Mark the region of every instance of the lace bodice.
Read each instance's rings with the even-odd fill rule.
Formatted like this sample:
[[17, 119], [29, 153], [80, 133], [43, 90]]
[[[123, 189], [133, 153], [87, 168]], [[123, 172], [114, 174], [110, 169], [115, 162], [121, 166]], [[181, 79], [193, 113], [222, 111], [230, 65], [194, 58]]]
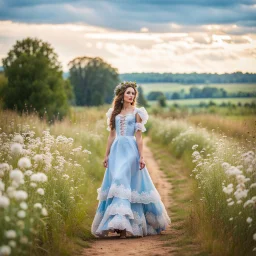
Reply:
[[[115, 118], [115, 120], [116, 134], [120, 136], [133, 136], [136, 131], [140, 130], [145, 133], [146, 129], [144, 125], [146, 124], [149, 117], [147, 112], [145, 108], [144, 107], [140, 107], [140, 108], [135, 107], [134, 111], [132, 113], [124, 114], [126, 115], [118, 114]], [[113, 110], [113, 108], [109, 108], [109, 109], [106, 114], [107, 118], [107, 130], [110, 131], [110, 120]], [[142, 120], [141, 122], [137, 122], [136, 119], [136, 112], [140, 116]]]

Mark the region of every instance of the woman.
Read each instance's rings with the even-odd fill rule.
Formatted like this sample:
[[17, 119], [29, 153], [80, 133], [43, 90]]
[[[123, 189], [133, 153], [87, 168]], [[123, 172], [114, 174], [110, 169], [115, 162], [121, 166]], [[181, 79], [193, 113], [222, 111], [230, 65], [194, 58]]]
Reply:
[[146, 131], [145, 125], [148, 119], [148, 113], [144, 107], [140, 108], [136, 107], [136, 101], [138, 94], [136, 82], [124, 82], [115, 87], [115, 97], [112, 106], [107, 113], [107, 128], [110, 132], [108, 139], [105, 158], [103, 164], [106, 169], [101, 187], [97, 189], [99, 204], [92, 225], [91, 230], [92, 234], [97, 237], [105, 237], [110, 232], [120, 233], [120, 238], [126, 238], [126, 235], [143, 237], [142, 236], [158, 234], [167, 228], [171, 221], [161, 200], [161, 198], [152, 181], [144, 162], [143, 149], [142, 132]]

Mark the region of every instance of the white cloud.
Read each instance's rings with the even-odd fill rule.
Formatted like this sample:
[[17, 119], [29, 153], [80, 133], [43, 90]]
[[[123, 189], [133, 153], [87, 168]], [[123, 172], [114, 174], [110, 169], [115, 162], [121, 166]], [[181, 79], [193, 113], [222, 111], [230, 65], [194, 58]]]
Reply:
[[115, 31], [101, 27], [85, 25], [80, 23], [76, 24], [35, 24], [17, 23], [10, 21], [0, 21], [0, 57], [4, 58], [17, 40], [21, 40], [27, 37], [36, 37], [41, 39], [50, 43], [57, 53], [62, 64], [64, 71], [68, 71], [68, 64], [73, 58], [81, 56], [96, 57], [100, 57], [118, 69], [120, 73], [133, 72], [200, 72], [220, 73], [237, 71], [250, 72], [256, 72], [255, 46], [256, 40], [256, 36], [254, 33], [238, 34], [241, 28], [234, 24], [228, 25], [222, 25], [210, 24], [208, 26], [200, 26], [186, 27], [173, 24], [175, 32], [161, 33], [148, 32], [146, 27], [142, 27], [141, 32], [133, 32]]

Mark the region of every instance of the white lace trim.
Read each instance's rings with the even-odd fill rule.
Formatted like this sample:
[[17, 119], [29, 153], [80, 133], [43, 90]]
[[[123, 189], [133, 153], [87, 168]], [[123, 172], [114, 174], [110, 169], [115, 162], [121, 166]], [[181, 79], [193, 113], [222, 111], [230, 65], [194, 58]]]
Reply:
[[[171, 223], [170, 219], [163, 207], [162, 215], [156, 215], [151, 212], [146, 212], [146, 215], [140, 216], [138, 212], [132, 210], [133, 217], [129, 220], [120, 213], [122, 212], [116, 214], [113, 218], [107, 225], [108, 230], [121, 229], [126, 229], [130, 234], [134, 236], [138, 236], [151, 235], [158, 234], [156, 229], [165, 230], [170, 223]], [[110, 216], [108, 210], [106, 210], [105, 214], [102, 212], [97, 212], [92, 224], [91, 231], [93, 235], [100, 236], [108, 236], [106, 230], [102, 230], [105, 223]], [[113, 206], [112, 209], [116, 209]]]
[[145, 108], [143, 107], [139, 107], [141, 108], [137, 108], [137, 113], [138, 113], [142, 120], [142, 122], [141, 122], [143, 125], [146, 124], [149, 118], [149, 116]]
[[143, 132], [147, 131], [146, 130], [145, 126], [141, 123], [136, 122], [135, 125], [135, 132], [138, 132], [136, 131], [141, 130]]
[[151, 203], [156, 203], [160, 201], [161, 201], [161, 197], [157, 191], [156, 190], [152, 190], [149, 192], [144, 192], [140, 193], [134, 189], [132, 192], [130, 188], [126, 188], [123, 184], [120, 185], [112, 184], [110, 188], [109, 187], [105, 190], [101, 192], [101, 187], [97, 189], [98, 197], [97, 195], [97, 200], [102, 201], [104, 201], [108, 199], [108, 198], [117, 197], [124, 199], [128, 199], [131, 203], [140, 203], [147, 204], [153, 202]]

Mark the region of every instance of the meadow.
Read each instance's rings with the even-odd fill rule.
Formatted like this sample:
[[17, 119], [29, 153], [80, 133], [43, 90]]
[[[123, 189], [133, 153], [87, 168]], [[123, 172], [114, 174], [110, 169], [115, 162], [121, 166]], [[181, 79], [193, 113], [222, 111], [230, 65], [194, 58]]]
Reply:
[[195, 181], [192, 212], [187, 220], [194, 233], [201, 241], [205, 249], [213, 255], [254, 255], [256, 248], [256, 225], [255, 221], [256, 193], [256, 182], [255, 178], [256, 164], [256, 155], [255, 140], [252, 136], [246, 139], [246, 143], [241, 144], [239, 140], [235, 140], [232, 136], [223, 135], [205, 127], [193, 125], [189, 122], [185, 120], [168, 118], [154, 117], [150, 122], [150, 128], [149, 135], [155, 143], [162, 145], [167, 148], [170, 155], [174, 155], [177, 159], [182, 159], [191, 171], [189, 175], [194, 178], [194, 183]]
[[[56, 121], [53, 125], [49, 125], [45, 119], [40, 120], [36, 115], [24, 112], [21, 116], [11, 111], [0, 111], [0, 211], [0, 222], [1, 226], [0, 237], [0, 252], [5, 255], [70, 255], [79, 254], [84, 247], [90, 246], [90, 242], [94, 239], [90, 232], [91, 223], [94, 216], [97, 204], [97, 189], [100, 185], [105, 169], [102, 165], [108, 133], [106, 129], [106, 118], [105, 114], [109, 106], [72, 108], [69, 116], [62, 121]], [[215, 255], [249, 255], [256, 251], [256, 233], [255, 214], [256, 182], [255, 178], [256, 162], [255, 140], [252, 136], [255, 129], [255, 115], [244, 116], [240, 115], [229, 116], [227, 120], [221, 112], [217, 116], [210, 113], [192, 114], [187, 113], [185, 117], [178, 112], [173, 116], [173, 109], [148, 108], [150, 116], [145, 135], [151, 136], [152, 141], [167, 148], [169, 154], [183, 161], [190, 170], [189, 176], [194, 177], [194, 197], [198, 199], [193, 202], [193, 212], [190, 219], [190, 227], [196, 227], [194, 231], [202, 240], [204, 247]]]
[[1, 255], [70, 255], [84, 247], [88, 246], [88, 241], [92, 238], [90, 227], [96, 204], [96, 190], [99, 186], [105, 168], [101, 165], [105, 147], [103, 139], [105, 122], [102, 111], [94, 108], [83, 109], [71, 110], [71, 115], [65, 120], [49, 126], [45, 120], [40, 120], [37, 116], [24, 113], [21, 117], [12, 111], [0, 111], [0, 146], [0, 178], [0, 222], [1, 226], [0, 235], [0, 249]]

